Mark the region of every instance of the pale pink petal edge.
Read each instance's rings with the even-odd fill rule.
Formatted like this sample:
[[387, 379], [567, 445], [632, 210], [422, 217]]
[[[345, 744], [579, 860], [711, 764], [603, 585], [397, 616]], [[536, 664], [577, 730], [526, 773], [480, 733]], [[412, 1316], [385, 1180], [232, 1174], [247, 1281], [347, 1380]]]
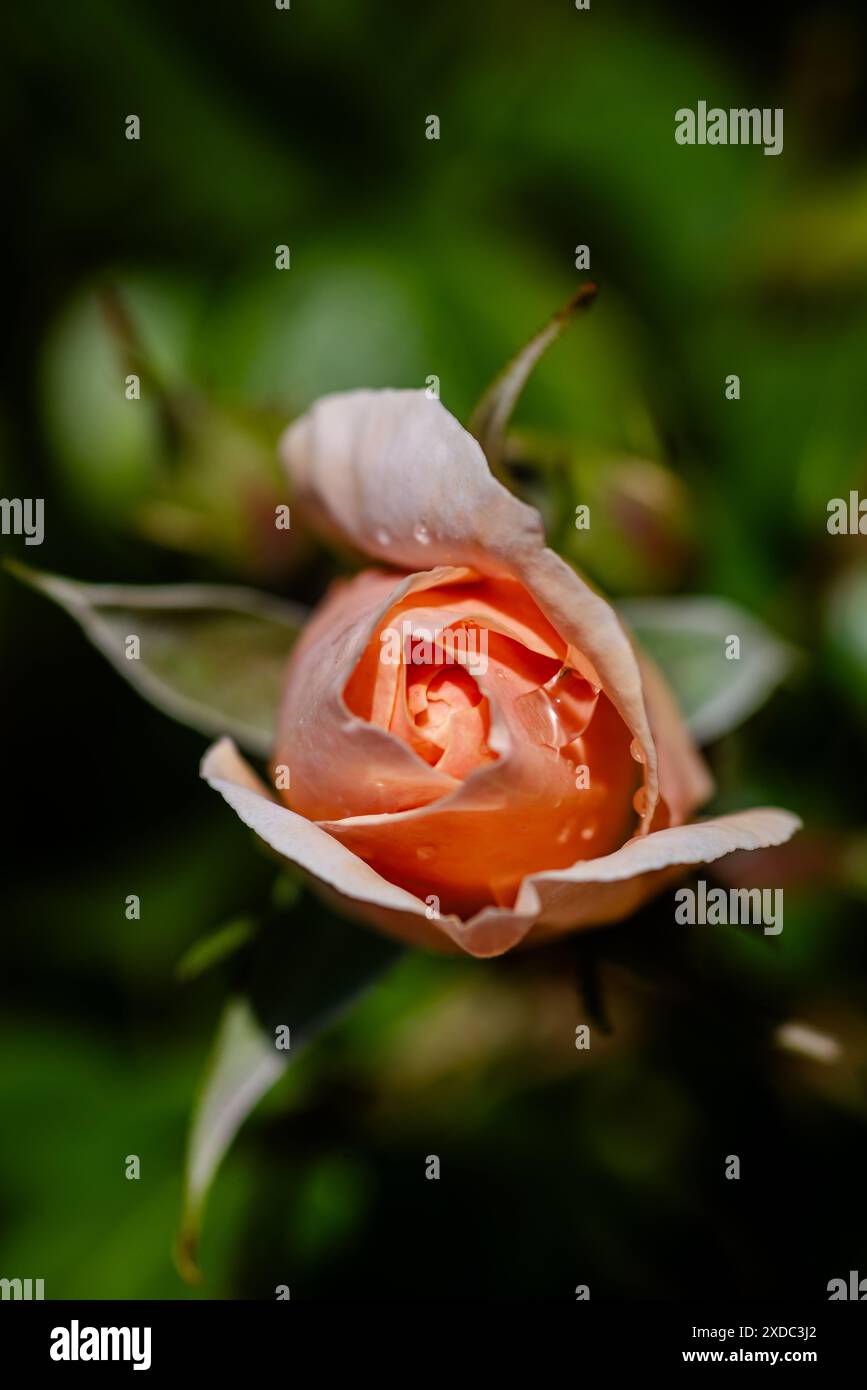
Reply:
[[661, 830], [633, 840], [609, 855], [579, 863], [568, 869], [541, 872], [524, 879], [514, 909], [487, 908], [465, 923], [451, 915], [428, 921], [425, 902], [387, 880], [320, 827], [276, 802], [229, 738], [221, 739], [205, 753], [200, 774], [226, 800], [242, 821], [279, 854], [291, 860], [337, 893], [350, 911], [386, 931], [422, 945], [446, 946], [449, 940], [472, 956], [498, 956], [526, 938], [538, 939], [585, 926], [600, 925], [626, 915], [665, 884], [674, 869], [710, 862], [735, 851], [756, 849], [783, 844], [802, 826], [795, 814], [774, 808], [757, 808], [703, 822]]

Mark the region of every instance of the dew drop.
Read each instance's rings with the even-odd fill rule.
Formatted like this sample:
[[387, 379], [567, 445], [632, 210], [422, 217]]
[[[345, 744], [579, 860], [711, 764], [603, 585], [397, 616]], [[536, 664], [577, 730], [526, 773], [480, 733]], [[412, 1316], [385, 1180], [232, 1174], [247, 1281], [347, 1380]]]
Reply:
[[428, 861], [434, 857], [435, 853], [435, 848], [430, 845], [422, 845], [424, 846], [419, 846], [416, 852], [419, 860]]
[[378, 544], [384, 546], [388, 546], [391, 542], [391, 537], [388, 531], [384, 528], [378, 528], [375, 534], [375, 538]]
[[427, 526], [422, 522], [418, 522], [413, 529], [413, 534], [416, 541], [423, 545], [427, 545], [430, 541], [430, 533]]
[[590, 822], [587, 826], [583, 827], [580, 833], [581, 838], [586, 841], [592, 839], [596, 832], [597, 827], [595, 822]]
[[642, 816], [646, 813], [647, 807], [647, 794], [645, 788], [643, 787], [637, 790], [633, 798], [633, 806], [637, 813]]
[[536, 742], [556, 750], [563, 748], [585, 732], [593, 716], [599, 692], [573, 669], [564, 666], [547, 684], [520, 697], [515, 703], [515, 709], [520, 715], [532, 739]]
[[634, 738], [631, 743], [629, 751], [632, 758], [639, 763], [644, 764], [646, 760], [644, 751], [638, 739]]

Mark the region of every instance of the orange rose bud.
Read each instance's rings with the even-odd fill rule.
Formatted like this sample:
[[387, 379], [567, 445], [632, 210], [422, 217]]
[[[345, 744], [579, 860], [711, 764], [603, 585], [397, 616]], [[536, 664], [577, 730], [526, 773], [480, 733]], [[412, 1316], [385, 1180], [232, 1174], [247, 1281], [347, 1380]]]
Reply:
[[634, 647], [611, 605], [545, 545], [541, 518], [492, 478], [480, 446], [443, 407], [420, 392], [382, 391], [326, 397], [287, 431], [281, 448], [298, 498], [321, 527], [384, 565], [335, 586], [311, 619], [289, 661], [272, 765], [290, 769], [274, 800], [226, 739], [208, 753], [202, 772], [259, 835], [337, 894], [348, 911], [415, 943], [495, 956], [518, 943], [624, 917], [682, 868], [737, 850], [782, 843], [798, 828], [797, 818], [782, 810], [754, 810], [698, 824], [684, 824], [711, 792], [710, 778], [661, 675]]

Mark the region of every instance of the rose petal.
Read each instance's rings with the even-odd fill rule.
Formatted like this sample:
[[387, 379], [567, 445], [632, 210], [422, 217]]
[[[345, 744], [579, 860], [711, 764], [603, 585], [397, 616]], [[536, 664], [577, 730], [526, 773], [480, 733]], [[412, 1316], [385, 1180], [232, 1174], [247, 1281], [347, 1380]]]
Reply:
[[687, 727], [673, 695], [655, 664], [642, 650], [638, 654], [644, 689], [645, 703], [659, 758], [660, 794], [668, 809], [670, 825], [680, 825], [711, 798], [714, 788], [713, 779]]
[[673, 877], [674, 871], [688, 865], [708, 863], [737, 850], [749, 850], [785, 843], [801, 826], [797, 816], [772, 807], [750, 810], [696, 824], [669, 828], [633, 840], [611, 854], [563, 869], [532, 875], [523, 881], [514, 909], [486, 908], [465, 923], [450, 915], [428, 922], [423, 901], [387, 880], [320, 827], [272, 800], [263, 784], [227, 738], [210, 748], [202, 763], [202, 775], [236, 811], [240, 818], [275, 850], [307, 870], [341, 897], [343, 909], [415, 944], [444, 947], [449, 940], [473, 956], [497, 956], [524, 939], [535, 940], [577, 928], [605, 923], [626, 915]]
[[541, 518], [492, 477], [480, 445], [440, 404], [420, 391], [356, 391], [322, 398], [284, 433], [280, 450], [300, 500], [327, 531], [382, 561], [414, 571], [435, 565], [468, 566], [483, 574], [507, 574], [520, 579], [558, 634], [570, 645], [570, 657], [584, 676], [601, 685], [644, 751], [646, 796], [641, 828], [649, 830], [658, 799], [657, 755], [645, 709], [638, 663], [628, 638], [612, 607], [560, 558], [545, 547]]
[[687, 825], [671, 827], [631, 841], [609, 856], [573, 866], [567, 871], [550, 871], [531, 876], [523, 885], [516, 905], [537, 920], [540, 926], [570, 930], [575, 927], [610, 921], [626, 915], [658, 889], [664, 871], [699, 864], [707, 864], [736, 851], [749, 851], [784, 843], [802, 826], [799, 817], [778, 808], [753, 808], [743, 811]]
[[343, 909], [401, 937], [422, 944], [438, 944], [439, 934], [434, 923], [427, 922], [424, 904], [407, 891], [386, 880], [316, 824], [275, 801], [259, 777], [240, 754], [231, 739], [223, 738], [209, 748], [200, 764], [200, 775], [221, 795], [248, 828], [279, 854], [309, 872], [339, 895]]
[[393, 566], [415, 571], [442, 565], [471, 567], [482, 573], [512, 573], [512, 550], [544, 545], [542, 521], [536, 510], [522, 503], [492, 477], [480, 445], [438, 401], [429, 399], [423, 391], [362, 390], [323, 397], [285, 431], [279, 448], [300, 500], [326, 530], [363, 552]]
[[[490, 637], [486, 670], [476, 678], [505, 734], [505, 749], [496, 761], [480, 765], [448, 795], [418, 807], [391, 813], [319, 818], [323, 827], [389, 879], [400, 882], [423, 898], [436, 893], [444, 909], [467, 919], [488, 902], [512, 903], [524, 875], [542, 868], [567, 867], [580, 858], [608, 853], [622, 844], [637, 826], [632, 800], [640, 779], [640, 769], [630, 754], [630, 734], [606, 697], [600, 697], [593, 718], [583, 737], [560, 751], [531, 740], [525, 730], [519, 703], [550, 675], [551, 662], [504, 638]], [[589, 785], [575, 776], [580, 763], [589, 768]]]
[[[487, 901], [511, 902], [523, 875], [535, 869], [569, 865], [579, 858], [611, 851], [636, 829], [633, 796], [641, 774], [629, 753], [630, 734], [604, 695], [582, 748], [556, 750], [532, 743], [514, 704], [515, 698], [536, 689], [556, 673], [560, 657], [550, 657], [489, 629], [484, 669], [472, 663], [478, 687], [487, 700], [485, 737], [438, 761], [417, 737], [402, 738], [403, 689], [383, 704], [382, 726], [376, 727], [381, 648], [378, 633], [399, 624], [402, 612], [427, 612], [432, 626], [454, 616], [444, 604], [454, 587], [458, 612], [463, 615], [470, 601], [470, 571], [442, 568], [402, 580], [370, 570], [331, 592], [297, 645], [288, 674], [273, 763], [290, 768], [291, 786], [282, 798], [291, 809], [319, 823], [390, 879], [441, 897], [443, 908], [468, 917]], [[513, 581], [496, 579], [480, 584], [494, 625], [510, 628], [496, 613], [515, 598]], [[591, 788], [576, 787], [576, 765], [588, 763]], [[524, 595], [524, 630], [540, 621]], [[428, 807], [431, 815], [401, 819]], [[499, 833], [490, 835], [493, 816]]]
[[[437, 573], [402, 579], [379, 571], [367, 571], [334, 588], [314, 614], [298, 641], [287, 675], [273, 761], [289, 767], [292, 805], [311, 820], [422, 805], [454, 790], [457, 780], [442, 773], [384, 727], [370, 721], [372, 709], [364, 717], [349, 710], [342, 695], [351, 678], [358, 681], [360, 662], [368, 663], [370, 671], [360, 670], [374, 694], [382, 690], [379, 673], [398, 671], [380, 660], [381, 648], [371, 641], [384, 617], [404, 595], [437, 580]], [[465, 578], [465, 571], [444, 571], [442, 577]]]

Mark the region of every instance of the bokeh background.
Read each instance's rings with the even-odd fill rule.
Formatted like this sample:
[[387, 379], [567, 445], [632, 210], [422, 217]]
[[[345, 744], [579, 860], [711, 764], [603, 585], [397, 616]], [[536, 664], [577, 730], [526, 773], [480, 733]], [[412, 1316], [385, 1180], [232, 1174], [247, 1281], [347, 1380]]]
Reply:
[[[304, 1053], [237, 1140], [212, 1193], [201, 1254], [206, 1283], [191, 1290], [172, 1266], [187, 1118], [228, 983], [226, 965], [184, 983], [176, 968], [193, 942], [269, 900], [275, 868], [196, 774], [204, 740], [147, 707], [84, 641], [67, 617], [5, 575], [0, 580], [5, 805], [0, 1046], [0, 1276], [44, 1278], [48, 1297], [268, 1298], [284, 1282], [296, 1297], [569, 1297], [580, 1282], [596, 1297], [823, 1296], [828, 1279], [867, 1268], [864, 1177], [867, 1154], [867, 794], [867, 538], [827, 535], [826, 502], [867, 484], [867, 72], [859, 7], [798, 3], [716, 7], [495, 0], [420, 6], [338, 0], [196, 6], [33, 2], [6, 15], [6, 74], [0, 84], [8, 231], [0, 494], [46, 498], [46, 541], [39, 551], [4, 536], [4, 554], [91, 581], [239, 580], [313, 602], [336, 565], [299, 527], [274, 544], [275, 442], [280, 427], [324, 390], [419, 385], [437, 373], [444, 403], [463, 420], [491, 376], [575, 289], [574, 247], [588, 243], [599, 303], [544, 359], [519, 408], [509, 462], [515, 487], [538, 504], [562, 550], [576, 560], [575, 503], [595, 508], [580, 560], [612, 595], [718, 593], [737, 601], [799, 649], [797, 671], [752, 722], [711, 748], [719, 810], [773, 802], [799, 811], [808, 827], [793, 847], [748, 871], [786, 890], [786, 930], [776, 939], [734, 929], [672, 931], [670, 898], [631, 923], [558, 948], [485, 964], [407, 954], [358, 1008]], [[675, 145], [674, 109], [708, 104], [785, 107], [785, 153]], [[775, 1050], [769, 1029], [784, 1018], [804, 1019], [840, 1043], [832, 1065]], [[144, 400], [131, 405], [118, 388], [132, 361], [142, 369]], [[591, 1052], [574, 1050], [575, 1024], [594, 1019]], [[126, 894], [142, 896], [142, 921], [124, 919]], [[441, 1182], [424, 1181], [428, 1153], [442, 1158]], [[724, 1180], [728, 1153], [741, 1155], [742, 1180]], [[141, 141], [123, 138], [127, 114], [141, 117]], [[129, 1153], [141, 1155], [141, 1181], [123, 1178]], [[741, 400], [724, 399], [724, 378], [739, 373]], [[286, 243], [292, 269], [274, 269], [274, 246]], [[441, 140], [424, 139], [430, 113], [441, 117]]]

